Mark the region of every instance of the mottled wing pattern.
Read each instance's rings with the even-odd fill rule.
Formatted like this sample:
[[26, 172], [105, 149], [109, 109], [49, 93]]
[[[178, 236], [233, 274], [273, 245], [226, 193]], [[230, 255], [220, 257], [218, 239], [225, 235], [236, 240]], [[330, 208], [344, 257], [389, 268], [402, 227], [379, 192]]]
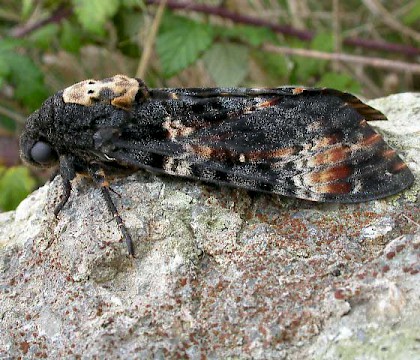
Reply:
[[[165, 135], [163, 139], [140, 143], [136, 134], [132, 139], [133, 128], [114, 142], [115, 148], [106, 155], [121, 162], [135, 166], [141, 164], [146, 168], [180, 176], [316, 201], [337, 202], [356, 202], [385, 197], [403, 189], [413, 181], [413, 176], [399, 157], [370, 126], [366, 121], [385, 119], [384, 115], [349, 94], [329, 89], [312, 89], [287, 87], [275, 89], [252, 89], [222, 90], [174, 89], [167, 104], [169, 109], [184, 101], [193, 111], [188, 115], [176, 109], [161, 121]], [[165, 96], [156, 91], [154, 96]]]

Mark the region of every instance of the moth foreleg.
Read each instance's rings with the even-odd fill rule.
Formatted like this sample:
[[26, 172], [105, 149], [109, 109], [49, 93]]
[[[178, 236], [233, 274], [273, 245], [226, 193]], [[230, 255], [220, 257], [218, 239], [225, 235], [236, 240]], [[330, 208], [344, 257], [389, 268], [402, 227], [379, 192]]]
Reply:
[[109, 184], [105, 177], [104, 171], [99, 168], [92, 167], [90, 170], [90, 173], [94, 181], [99, 187], [109, 212], [112, 215], [116, 222], [126, 243], [129, 255], [134, 257], [134, 248], [132, 239], [120, 216], [116, 207], [111, 197]]
[[57, 217], [59, 213], [65, 205], [67, 202], [70, 196], [72, 187], [71, 188], [71, 184], [69, 180], [63, 178], [62, 181], [63, 194], [62, 195], [59, 204], [55, 207], [54, 211], [54, 215]]
[[72, 187], [70, 182], [76, 175], [73, 164], [72, 159], [63, 155], [60, 159], [60, 168], [59, 172], [62, 178], [62, 183], [63, 193], [60, 200], [59, 204], [55, 207], [54, 211], [54, 215], [57, 217], [60, 212], [67, 202], [70, 196]]

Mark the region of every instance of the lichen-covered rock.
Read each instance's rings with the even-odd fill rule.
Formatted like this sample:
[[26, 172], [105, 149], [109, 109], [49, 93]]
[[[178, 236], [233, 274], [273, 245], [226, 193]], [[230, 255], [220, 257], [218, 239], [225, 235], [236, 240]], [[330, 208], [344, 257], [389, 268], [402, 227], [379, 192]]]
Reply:
[[60, 183], [58, 179], [36, 191], [23, 202], [15, 212], [0, 214], [0, 319], [0, 358], [189, 358], [193, 359], [230, 357], [265, 359], [336, 358], [357, 355], [361, 358], [414, 358], [419, 351], [419, 263], [420, 241], [419, 224], [420, 94], [400, 94], [370, 102], [388, 115], [390, 121], [373, 123], [384, 135], [389, 143], [399, 150], [417, 178], [411, 189], [388, 199], [353, 205], [318, 204], [275, 196], [213, 186], [141, 172], [113, 183], [114, 197], [121, 214], [135, 241], [136, 259], [128, 258], [117, 228], [107, 212], [98, 190], [85, 180], [80, 180], [69, 202], [56, 220], [52, 211], [60, 193]]

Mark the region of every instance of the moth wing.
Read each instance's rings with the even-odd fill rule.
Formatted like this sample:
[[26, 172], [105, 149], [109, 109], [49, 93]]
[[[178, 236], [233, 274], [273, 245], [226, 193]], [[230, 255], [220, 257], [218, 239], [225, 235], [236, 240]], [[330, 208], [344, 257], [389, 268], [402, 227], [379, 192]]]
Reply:
[[330, 202], [359, 202], [385, 197], [398, 192], [410, 185], [414, 179], [410, 171], [394, 150], [389, 147], [378, 133], [373, 130], [366, 120], [386, 119], [383, 114], [363, 103], [352, 95], [329, 89], [281, 88], [251, 93], [256, 102], [252, 105], [239, 107], [237, 111], [225, 112], [222, 117], [203, 113], [195, 115], [194, 128], [190, 127], [191, 119], [176, 119], [179, 131], [160, 141], [153, 141], [145, 145], [119, 139], [117, 149], [108, 155], [120, 161], [136, 166], [179, 176], [310, 200]]

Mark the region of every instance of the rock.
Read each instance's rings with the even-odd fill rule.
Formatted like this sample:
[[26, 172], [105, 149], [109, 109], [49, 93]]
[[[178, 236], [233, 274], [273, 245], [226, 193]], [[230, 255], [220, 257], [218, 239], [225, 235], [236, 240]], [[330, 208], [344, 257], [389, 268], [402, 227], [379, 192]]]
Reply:
[[[117, 228], [107, 212], [99, 192], [86, 180], [80, 180], [57, 220], [52, 213], [61, 191], [59, 178], [39, 189], [22, 202], [16, 211], [0, 214], [0, 267], [1, 271], [0, 324], [0, 358], [189, 358], [193, 359], [234, 357], [263, 359], [302, 358], [336, 359], [340, 357], [379, 358], [413, 358], [419, 354], [419, 251], [420, 247], [419, 216], [419, 181], [410, 189], [388, 199], [353, 205], [319, 204], [209, 185], [140, 172], [132, 176], [113, 182], [114, 200], [135, 241], [136, 259], [128, 258]], [[398, 148], [419, 180], [419, 94], [398, 94], [370, 103], [388, 114], [389, 122], [374, 122], [390, 144]]]

